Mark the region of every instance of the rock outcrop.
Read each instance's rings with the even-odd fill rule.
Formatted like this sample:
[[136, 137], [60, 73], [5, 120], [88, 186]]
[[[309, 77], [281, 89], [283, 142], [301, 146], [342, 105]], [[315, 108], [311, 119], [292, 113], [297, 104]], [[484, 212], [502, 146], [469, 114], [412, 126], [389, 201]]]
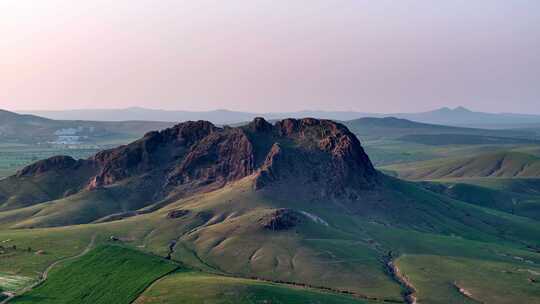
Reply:
[[292, 228], [298, 225], [301, 221], [302, 215], [291, 209], [282, 208], [275, 210], [268, 214], [262, 217], [259, 221], [260, 225], [265, 229], [274, 231], [287, 230]]
[[189, 183], [206, 184], [217, 182], [222, 184], [226, 182], [236, 180], [249, 175], [254, 171], [254, 157], [253, 146], [242, 129], [228, 129], [210, 134], [193, 146], [180, 163], [168, 176], [167, 184], [172, 186]]
[[89, 188], [92, 189], [111, 184], [133, 175], [140, 174], [150, 171], [158, 167], [165, 166], [171, 162], [179, 158], [191, 147], [218, 129], [212, 123], [205, 121], [201, 121], [193, 122], [189, 121], [164, 130], [160, 132], [148, 132], [143, 138], [132, 143], [121, 147], [100, 152], [90, 159], [95, 165], [100, 168], [100, 172], [92, 181]]
[[357, 138], [343, 125], [327, 120], [320, 120], [307, 118], [302, 120], [292, 119], [287, 119], [277, 122], [273, 128], [276, 142], [270, 148], [263, 163], [258, 172], [255, 184], [255, 189], [261, 189], [270, 184], [281, 181], [286, 185], [294, 185], [305, 190], [315, 192], [317, 196], [330, 197], [355, 197], [354, 190], [372, 189], [378, 182], [377, 173]]
[[187, 215], [191, 211], [183, 209], [178, 209], [180, 210], [172, 210], [167, 213], [167, 218], [173, 219], [180, 218]]

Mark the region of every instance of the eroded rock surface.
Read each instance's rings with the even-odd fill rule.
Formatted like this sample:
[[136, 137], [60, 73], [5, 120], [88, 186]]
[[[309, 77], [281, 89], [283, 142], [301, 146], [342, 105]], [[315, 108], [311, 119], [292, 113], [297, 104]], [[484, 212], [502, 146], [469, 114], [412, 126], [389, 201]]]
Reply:
[[301, 223], [302, 215], [295, 211], [291, 209], [281, 208], [283, 209], [278, 209], [262, 217], [259, 221], [260, 224], [263, 228], [274, 231], [287, 230], [292, 228]]

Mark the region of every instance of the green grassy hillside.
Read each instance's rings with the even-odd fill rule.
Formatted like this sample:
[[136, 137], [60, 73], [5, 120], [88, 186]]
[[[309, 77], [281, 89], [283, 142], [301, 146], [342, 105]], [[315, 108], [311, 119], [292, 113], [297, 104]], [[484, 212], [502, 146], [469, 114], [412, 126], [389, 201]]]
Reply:
[[459, 182], [488, 188], [493, 190], [506, 191], [528, 195], [540, 195], [540, 178], [468, 178], [466, 179], [460, 179]]
[[540, 289], [537, 282], [540, 278], [540, 265], [531, 264], [526, 266], [510, 262], [503, 262], [487, 261], [483, 259], [474, 259], [442, 256], [424, 255], [404, 255], [397, 260], [397, 265], [415, 287], [417, 291], [416, 295], [420, 303], [446, 304], [451, 303], [491, 303], [495, 304], [512, 303], [540, 303]]
[[410, 134], [399, 138], [400, 141], [409, 142], [433, 146], [458, 145], [501, 145], [536, 144], [540, 143], [539, 141], [522, 138], [512, 138], [508, 137], [492, 136], [468, 134], [446, 134]]
[[425, 186], [432, 190], [443, 194], [453, 198], [473, 204], [503, 211], [509, 213], [540, 220], [540, 179], [532, 178], [471, 178], [467, 179], [454, 179], [433, 184], [426, 184]]
[[350, 304], [373, 303], [369, 301], [330, 292], [325, 292], [299, 286], [291, 286], [246, 279], [212, 275], [198, 272], [179, 272], [162, 279], [154, 284], [141, 295], [134, 303], [139, 304], [165, 303], [172, 304], [197, 304], [210, 303], [221, 304], [281, 303], [332, 304]]
[[417, 180], [447, 179], [454, 178], [485, 177], [536, 177], [540, 176], [540, 158], [526, 153], [504, 151], [500, 152], [482, 154], [469, 157], [464, 157], [452, 159], [441, 159], [403, 164], [392, 165], [384, 167], [385, 170], [396, 172], [399, 177], [408, 179]]
[[[120, 242], [128, 246], [163, 256], [170, 254], [170, 240], [177, 240], [172, 252], [172, 258], [194, 268], [214, 273], [278, 280], [350, 291], [362, 296], [395, 301], [402, 301], [402, 288], [387, 272], [385, 262], [389, 256], [398, 259], [398, 265], [411, 280], [420, 299], [434, 297], [447, 300], [447, 303], [462, 303], [462, 298], [453, 296], [455, 291], [443, 282], [461, 281], [462, 274], [449, 271], [438, 271], [440, 265], [432, 262], [419, 264], [407, 261], [406, 256], [426, 255], [450, 259], [460, 259], [468, 263], [479, 259], [503, 266], [509, 271], [520, 269], [536, 269], [540, 263], [540, 255], [526, 246], [537, 246], [540, 233], [537, 222], [508, 214], [495, 212], [456, 201], [446, 200], [409, 184], [393, 185], [409, 197], [413, 196], [422, 203], [410, 205], [395, 204], [395, 212], [389, 206], [385, 214], [372, 213], [352, 216], [326, 204], [306, 204], [301, 202], [272, 200], [267, 195], [249, 190], [249, 183], [245, 180], [219, 190], [176, 202], [158, 211], [113, 222], [57, 228], [9, 230], [0, 231], [0, 240], [11, 240], [6, 244], [16, 244], [19, 249], [9, 252], [9, 259], [0, 258], [0, 271], [15, 274], [33, 276], [35, 271], [42, 271], [48, 263], [62, 256], [70, 256], [79, 253], [93, 234], [98, 234], [97, 243], [109, 242], [109, 236], [114, 235]], [[208, 296], [244, 299], [268, 294], [268, 287], [279, 298], [281, 294], [288, 295], [289, 290], [277, 291], [271, 286], [252, 287], [249, 282], [240, 284], [236, 281], [217, 286], [221, 279], [208, 274], [194, 277], [192, 283], [188, 283], [190, 276], [162, 280], [145, 293], [149, 302], [165, 299], [174, 303], [169, 296], [183, 292], [183, 286], [204, 286]], [[536, 285], [525, 283], [519, 290], [519, 297], [510, 290], [516, 283], [505, 286], [505, 272], [491, 272], [489, 276], [470, 276], [465, 286], [498, 286], [497, 295], [507, 301], [536, 298]], [[263, 229], [258, 223], [270, 210], [285, 206], [318, 216], [324, 223], [307, 218], [293, 229], [275, 231]], [[425, 286], [422, 272], [437, 272], [438, 278], [434, 284]], [[175, 218], [168, 216], [174, 210], [187, 210], [186, 215]], [[476, 292], [482, 301], [489, 299], [488, 294]], [[37, 255], [33, 252], [39, 248], [47, 254]], [[21, 248], [30, 247], [34, 248], [31, 253]], [[302, 294], [308, 301], [311, 296]], [[180, 280], [186, 284], [176, 285]]]
[[531, 154], [538, 149], [538, 142], [535, 133], [525, 130], [493, 130], [447, 126], [421, 123], [408, 120], [389, 117], [384, 118], [363, 118], [344, 122], [361, 140], [372, 161], [378, 167], [387, 165], [463, 156], [468, 157], [496, 151], [514, 150], [526, 152]]
[[153, 281], [179, 267], [168, 261], [132, 250], [116, 246], [102, 246], [93, 250], [79, 259], [68, 262], [55, 268], [44, 283], [27, 293], [15, 298], [9, 303], [90, 303], [94, 304], [101, 303], [130, 303]]

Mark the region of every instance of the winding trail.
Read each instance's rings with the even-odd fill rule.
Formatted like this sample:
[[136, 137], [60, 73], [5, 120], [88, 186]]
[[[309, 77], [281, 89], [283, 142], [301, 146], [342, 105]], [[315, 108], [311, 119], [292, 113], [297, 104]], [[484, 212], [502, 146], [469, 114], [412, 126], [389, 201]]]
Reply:
[[13, 293], [10, 293], [8, 297], [1, 301], [0, 304], [6, 304], [17, 295], [21, 295], [32, 290], [33, 289], [45, 282], [48, 277], [49, 272], [57, 265], [63, 262], [79, 258], [85, 255], [91, 250], [95, 243], [96, 235], [93, 235], [89, 243], [84, 250], [80, 253], [74, 256], [59, 259], [50, 264], [44, 271], [40, 276], [39, 280], [33, 284], [23, 288]]

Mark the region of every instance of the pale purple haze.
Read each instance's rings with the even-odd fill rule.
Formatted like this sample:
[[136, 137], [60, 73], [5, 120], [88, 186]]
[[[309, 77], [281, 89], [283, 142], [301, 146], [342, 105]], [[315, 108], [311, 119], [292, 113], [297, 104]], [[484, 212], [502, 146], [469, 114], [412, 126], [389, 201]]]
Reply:
[[269, 111], [291, 111], [304, 109], [351, 110], [366, 112], [406, 112], [428, 110], [442, 106], [465, 106], [474, 110], [540, 113], [540, 0], [450, 0], [446, 1], [372, 0], [301, 0], [287, 1], [265, 0], [195, 0], [189, 1], [111, 0], [0, 0], [0, 108], [15, 110], [32, 109], [117, 108], [134, 106], [184, 110], [207, 110], [219, 108], [256, 112]]

